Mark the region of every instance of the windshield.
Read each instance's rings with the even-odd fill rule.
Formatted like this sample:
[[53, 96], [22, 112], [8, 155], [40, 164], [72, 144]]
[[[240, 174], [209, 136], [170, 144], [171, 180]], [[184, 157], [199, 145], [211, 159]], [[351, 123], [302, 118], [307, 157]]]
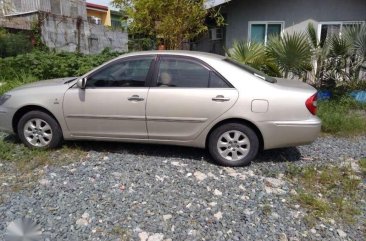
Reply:
[[247, 65], [242, 64], [234, 60], [227, 58], [225, 58], [224, 61], [228, 62], [240, 68], [245, 71], [250, 73], [255, 76], [264, 80], [271, 83], [276, 83], [277, 81], [275, 78], [271, 77], [260, 71]]

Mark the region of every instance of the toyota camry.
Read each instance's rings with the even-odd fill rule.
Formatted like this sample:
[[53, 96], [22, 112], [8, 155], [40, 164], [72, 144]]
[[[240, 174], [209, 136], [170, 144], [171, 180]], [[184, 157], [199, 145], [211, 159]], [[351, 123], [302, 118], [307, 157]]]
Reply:
[[74, 77], [41, 81], [19, 87], [8, 92], [0, 97], [0, 130], [11, 133], [16, 133], [24, 144], [31, 148], [55, 148], [61, 145], [64, 140], [92, 140], [130, 142], [177, 145], [206, 148], [217, 163], [226, 166], [240, 166], [249, 164], [255, 158], [259, 151], [270, 149], [301, 145], [313, 142], [320, 132], [321, 122], [316, 115], [316, 89], [300, 81], [272, 78], [248, 66], [240, 64], [226, 57], [212, 54], [186, 51], [148, 51], [123, 55], [100, 66], [81, 77]]

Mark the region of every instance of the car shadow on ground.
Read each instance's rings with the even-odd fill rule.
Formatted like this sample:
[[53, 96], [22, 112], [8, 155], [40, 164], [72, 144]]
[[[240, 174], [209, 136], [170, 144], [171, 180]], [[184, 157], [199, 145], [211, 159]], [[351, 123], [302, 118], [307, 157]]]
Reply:
[[[154, 156], [162, 158], [177, 158], [190, 159], [200, 161], [207, 161], [213, 163], [213, 161], [208, 152], [204, 149], [188, 147], [164, 145], [144, 144], [113, 142], [108, 142], [100, 141], [96, 142], [90, 141], [66, 141], [63, 145], [72, 148], [79, 148], [84, 151], [90, 151], [112, 153], [118, 153], [122, 154], [125, 153], [137, 155]], [[295, 146], [290, 148], [286, 148], [270, 150], [260, 152], [254, 162], [258, 163], [269, 162], [293, 162], [300, 161], [301, 157], [300, 151]], [[19, 139], [14, 135], [9, 135], [4, 138], [5, 143], [6, 142], [22, 145]]]

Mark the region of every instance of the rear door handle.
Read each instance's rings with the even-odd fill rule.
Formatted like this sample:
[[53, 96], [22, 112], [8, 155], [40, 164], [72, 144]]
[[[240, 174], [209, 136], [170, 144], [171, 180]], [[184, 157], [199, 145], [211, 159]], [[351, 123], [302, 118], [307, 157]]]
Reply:
[[219, 102], [231, 101], [229, 100], [231, 99], [223, 96], [223, 95], [219, 95], [211, 99], [214, 101]]
[[128, 98], [129, 101], [138, 101], [139, 102], [144, 100], [144, 98], [142, 98], [137, 95], [134, 95]]

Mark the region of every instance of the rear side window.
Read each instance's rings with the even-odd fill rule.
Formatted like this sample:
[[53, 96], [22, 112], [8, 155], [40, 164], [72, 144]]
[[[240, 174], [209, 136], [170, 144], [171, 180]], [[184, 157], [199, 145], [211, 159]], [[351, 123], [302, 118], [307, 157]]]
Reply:
[[209, 69], [202, 65], [193, 61], [182, 59], [166, 58], [162, 58], [159, 62], [158, 70], [157, 85], [159, 87], [170, 87], [193, 88], [229, 88], [225, 81], [220, 78], [217, 74], [213, 72]]
[[223, 80], [220, 76], [215, 73], [216, 72], [211, 71], [210, 74], [210, 82], [209, 84], [210, 88], [229, 88], [231, 87], [227, 84], [225, 80]]

